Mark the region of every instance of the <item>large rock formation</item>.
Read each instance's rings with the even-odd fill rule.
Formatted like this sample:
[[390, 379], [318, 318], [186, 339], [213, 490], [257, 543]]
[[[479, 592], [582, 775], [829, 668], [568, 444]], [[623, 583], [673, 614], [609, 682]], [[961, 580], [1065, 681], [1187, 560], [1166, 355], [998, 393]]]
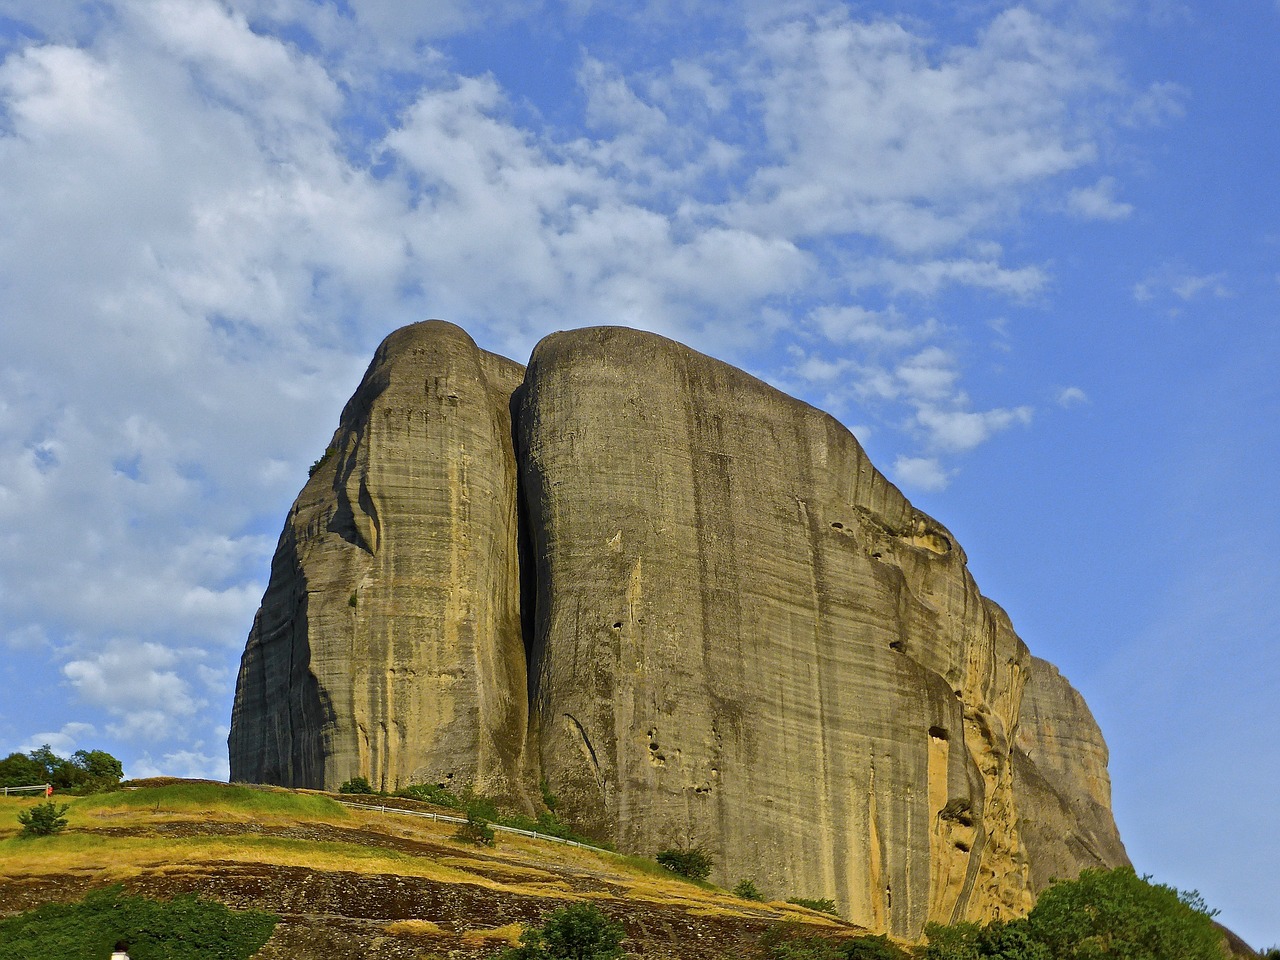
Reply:
[[538, 345], [527, 369], [482, 351], [457, 327], [433, 321], [397, 331], [383, 345], [345, 412], [330, 450], [293, 507], [241, 667], [230, 738], [232, 778], [331, 788], [358, 774], [385, 788], [427, 781], [499, 795], [528, 810], [544, 778], [566, 814], [582, 828], [640, 853], [698, 843], [715, 855], [720, 880], [751, 876], [769, 894], [833, 897], [850, 920], [903, 937], [918, 936], [925, 922], [1020, 915], [1049, 877], [1127, 861], [1110, 816], [1105, 745], [1084, 703], [1049, 664], [1033, 659], [999, 607], [981, 596], [949, 531], [914, 508], [870, 463], [856, 439], [834, 419], [733, 368], [660, 337], [612, 327], [555, 334]]

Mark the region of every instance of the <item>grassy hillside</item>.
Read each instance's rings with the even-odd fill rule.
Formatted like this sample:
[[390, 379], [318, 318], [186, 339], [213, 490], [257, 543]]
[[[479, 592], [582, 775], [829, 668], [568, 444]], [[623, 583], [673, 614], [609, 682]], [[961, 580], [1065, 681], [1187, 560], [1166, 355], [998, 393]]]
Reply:
[[19, 838], [18, 812], [42, 801], [0, 797], [0, 917], [50, 902], [69, 902], [116, 883], [128, 893], [163, 899], [190, 892], [237, 909], [256, 909], [280, 915], [281, 921], [257, 957], [332, 960], [382, 958], [486, 957], [499, 951], [553, 908], [588, 899], [626, 927], [629, 953], [694, 960], [753, 956], [759, 934], [780, 920], [793, 920], [838, 938], [862, 932], [833, 918], [782, 903], [763, 904], [737, 899], [726, 891], [682, 881], [648, 861], [501, 833], [494, 849], [454, 840], [457, 825], [344, 804], [327, 795], [203, 782], [150, 782], [135, 789], [65, 801], [69, 826], [63, 833], [47, 838]]

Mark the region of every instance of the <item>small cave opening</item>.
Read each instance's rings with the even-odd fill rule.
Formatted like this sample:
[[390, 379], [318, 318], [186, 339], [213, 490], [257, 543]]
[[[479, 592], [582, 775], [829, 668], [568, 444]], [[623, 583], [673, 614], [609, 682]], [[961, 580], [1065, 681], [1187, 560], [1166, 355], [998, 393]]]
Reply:
[[839, 522], [834, 522], [830, 524], [832, 528], [838, 530], [844, 530], [844, 525]]
[[948, 730], [939, 726], [931, 726], [928, 731], [929, 736], [934, 739], [942, 741], [947, 741], [949, 738]]

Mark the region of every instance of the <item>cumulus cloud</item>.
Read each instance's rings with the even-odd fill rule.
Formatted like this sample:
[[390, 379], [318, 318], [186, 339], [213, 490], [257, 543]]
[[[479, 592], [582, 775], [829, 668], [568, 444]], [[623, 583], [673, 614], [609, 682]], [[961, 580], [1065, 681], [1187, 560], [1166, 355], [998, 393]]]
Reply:
[[894, 480], [903, 487], [926, 492], [936, 492], [945, 489], [950, 481], [950, 474], [943, 469], [937, 458], [899, 456], [895, 460], [891, 473]]
[[85, 658], [72, 660], [63, 667], [63, 673], [85, 703], [102, 708], [115, 719], [112, 733], [126, 739], [160, 739], [171, 733], [170, 726], [194, 715], [203, 704], [193, 696], [189, 683], [178, 674], [177, 669], [181, 656], [179, 651], [154, 642], [140, 642], [117, 639], [109, 642], [103, 649]]
[[1102, 177], [1093, 186], [1077, 188], [1069, 192], [1067, 200], [1067, 209], [1075, 217], [1085, 220], [1122, 220], [1131, 215], [1133, 208], [1131, 204], [1120, 202], [1113, 198], [1117, 183], [1113, 177]]
[[[554, 127], [491, 74], [460, 71], [445, 41], [478, 25], [513, 25], [543, 6], [522, 0], [417, 5], [368, 0], [338, 4], [277, 0], [112, 0], [91, 4], [0, 3], [34, 40], [12, 39], [0, 64], [0, 314], [0, 424], [0, 611], [8, 651], [61, 658], [65, 682], [123, 736], [145, 739], [175, 718], [206, 723], [227, 713], [234, 652], [244, 640], [283, 514], [381, 336], [405, 322], [439, 315], [466, 324], [486, 346], [520, 357], [548, 330], [606, 321], [673, 335], [729, 359], [769, 357], [760, 374], [792, 383], [871, 428], [896, 430], [916, 446], [901, 468], [921, 489], [946, 482], [945, 459], [1030, 416], [1021, 406], [974, 410], [935, 298], [958, 289], [1018, 301], [1043, 295], [1049, 268], [1008, 257], [995, 240], [1031, 195], [1094, 163], [1093, 117], [1086, 106], [1114, 81], [1085, 36], [1020, 7], [995, 16], [970, 39], [942, 43], [915, 22], [859, 18], [836, 4], [746, 5], [733, 49], [700, 50], [694, 41], [638, 70], [604, 43], [564, 68], [578, 126]], [[218, 753], [186, 741], [149, 764], [175, 770]]]
[[59, 730], [38, 732], [33, 734], [23, 743], [17, 747], [18, 752], [28, 753], [45, 745], [49, 746], [55, 754], [69, 759], [78, 749], [92, 749], [89, 738], [97, 734], [97, 729], [91, 724], [80, 722], [65, 723]]

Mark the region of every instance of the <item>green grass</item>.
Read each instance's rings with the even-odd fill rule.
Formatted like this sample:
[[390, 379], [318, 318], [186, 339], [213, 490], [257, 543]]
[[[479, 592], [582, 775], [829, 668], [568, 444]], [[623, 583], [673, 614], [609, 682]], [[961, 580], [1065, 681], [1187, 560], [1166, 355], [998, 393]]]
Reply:
[[201, 782], [129, 789], [87, 797], [73, 803], [72, 814], [115, 810], [167, 812], [202, 812], [225, 809], [255, 814], [324, 819], [347, 819], [348, 813], [341, 804], [328, 797], [268, 789], [258, 789], [237, 784], [218, 784]]

